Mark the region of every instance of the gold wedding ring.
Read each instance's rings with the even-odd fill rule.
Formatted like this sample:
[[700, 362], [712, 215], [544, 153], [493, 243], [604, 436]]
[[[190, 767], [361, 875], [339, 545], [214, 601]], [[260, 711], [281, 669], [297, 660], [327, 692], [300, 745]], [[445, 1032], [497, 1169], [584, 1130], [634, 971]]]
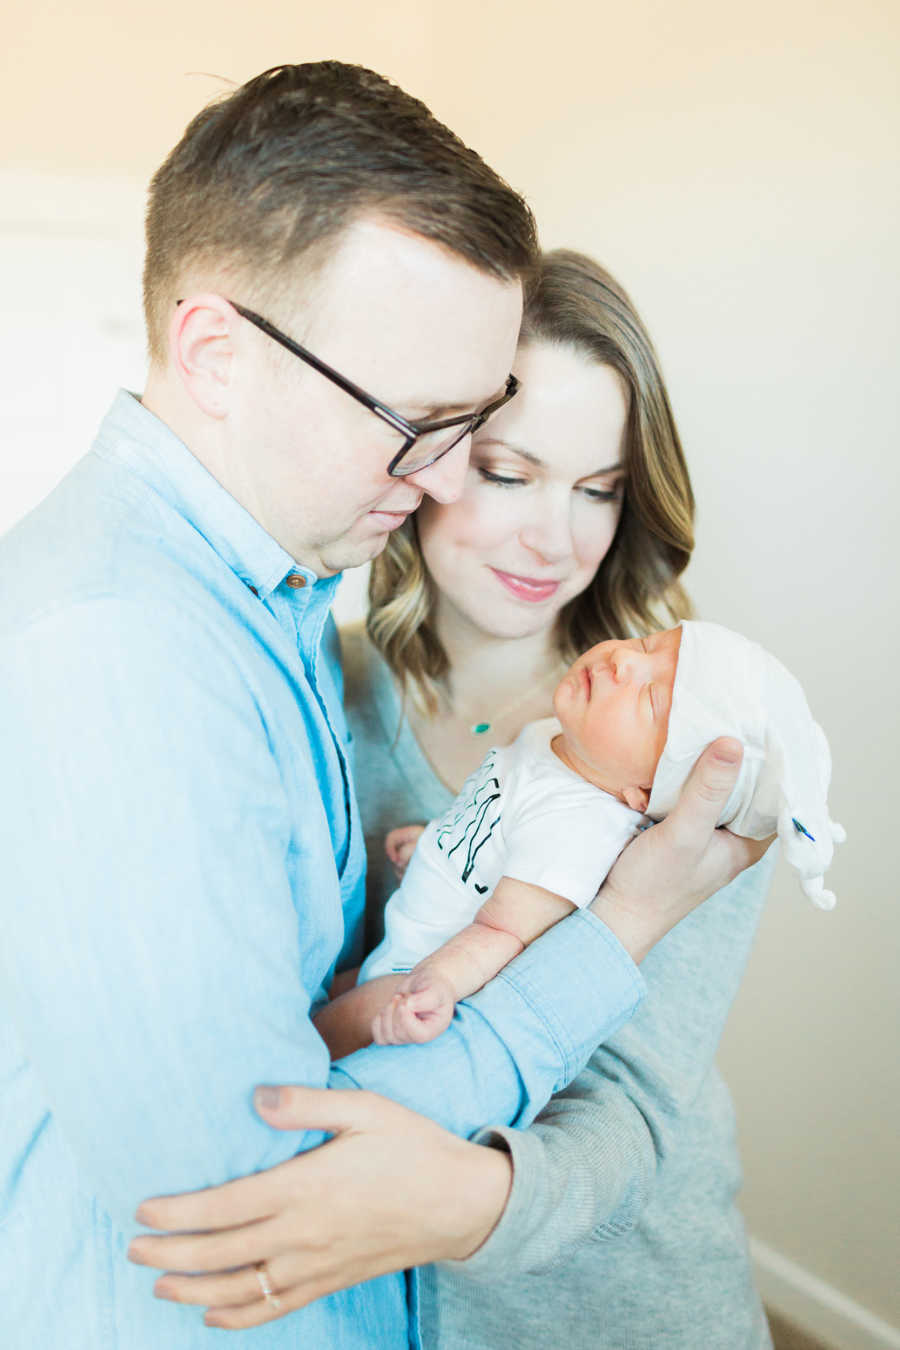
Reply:
[[275, 1311], [280, 1311], [282, 1304], [278, 1296], [274, 1293], [265, 1261], [261, 1261], [255, 1265], [255, 1273], [263, 1295], [265, 1299]]

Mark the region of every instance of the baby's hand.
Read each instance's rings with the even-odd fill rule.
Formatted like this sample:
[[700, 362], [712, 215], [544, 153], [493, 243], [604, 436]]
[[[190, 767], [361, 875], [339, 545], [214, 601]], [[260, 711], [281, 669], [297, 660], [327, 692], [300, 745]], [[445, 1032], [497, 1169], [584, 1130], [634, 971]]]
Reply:
[[402, 879], [417, 842], [425, 827], [413, 824], [395, 828], [388, 833], [385, 839], [385, 851], [394, 868], [398, 880]]
[[375, 1015], [372, 1025], [372, 1036], [376, 1044], [393, 1044], [424, 1043], [435, 1038], [448, 1027], [452, 1019], [456, 999], [452, 986], [442, 975], [422, 969], [413, 971], [402, 983], [387, 1005]]

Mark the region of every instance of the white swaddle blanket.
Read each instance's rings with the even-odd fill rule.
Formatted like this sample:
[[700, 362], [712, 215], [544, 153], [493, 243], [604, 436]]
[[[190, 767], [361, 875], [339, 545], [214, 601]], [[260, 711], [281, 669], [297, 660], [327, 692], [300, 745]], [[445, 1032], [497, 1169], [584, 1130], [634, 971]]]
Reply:
[[741, 740], [745, 753], [738, 780], [718, 823], [745, 837], [762, 838], [777, 832], [787, 861], [796, 871], [805, 894], [820, 908], [831, 909], [836, 896], [824, 888], [824, 874], [833, 859], [834, 844], [845, 840], [845, 830], [829, 818], [827, 800], [832, 767], [828, 744], [820, 726], [814, 721], [800, 684], [775, 657], [751, 640], [718, 625], [706, 622], [684, 621], [666, 743], [658, 765], [646, 814], [659, 820], [673, 808], [694, 762], [711, 741], [724, 734]]

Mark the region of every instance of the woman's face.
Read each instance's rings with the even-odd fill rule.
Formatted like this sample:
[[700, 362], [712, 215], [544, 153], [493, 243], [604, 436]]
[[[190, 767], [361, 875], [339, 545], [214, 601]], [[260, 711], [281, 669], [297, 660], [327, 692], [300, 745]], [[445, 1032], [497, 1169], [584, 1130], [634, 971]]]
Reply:
[[536, 341], [519, 346], [514, 370], [521, 382], [520, 393], [475, 436], [462, 498], [448, 506], [425, 500], [417, 513], [421, 551], [439, 594], [439, 619], [468, 623], [490, 636], [517, 638], [551, 630], [559, 611], [589, 584], [611, 544], [621, 512], [628, 391], [617, 371], [580, 355], [572, 348]]

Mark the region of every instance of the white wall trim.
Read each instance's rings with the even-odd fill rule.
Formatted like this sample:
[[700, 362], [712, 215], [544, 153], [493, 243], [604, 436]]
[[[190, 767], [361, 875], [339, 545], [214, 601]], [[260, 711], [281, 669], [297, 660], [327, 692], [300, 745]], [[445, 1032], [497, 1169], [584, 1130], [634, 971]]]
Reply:
[[757, 1284], [764, 1302], [776, 1312], [810, 1334], [841, 1350], [900, 1350], [900, 1331], [762, 1242], [752, 1238], [750, 1244]]

